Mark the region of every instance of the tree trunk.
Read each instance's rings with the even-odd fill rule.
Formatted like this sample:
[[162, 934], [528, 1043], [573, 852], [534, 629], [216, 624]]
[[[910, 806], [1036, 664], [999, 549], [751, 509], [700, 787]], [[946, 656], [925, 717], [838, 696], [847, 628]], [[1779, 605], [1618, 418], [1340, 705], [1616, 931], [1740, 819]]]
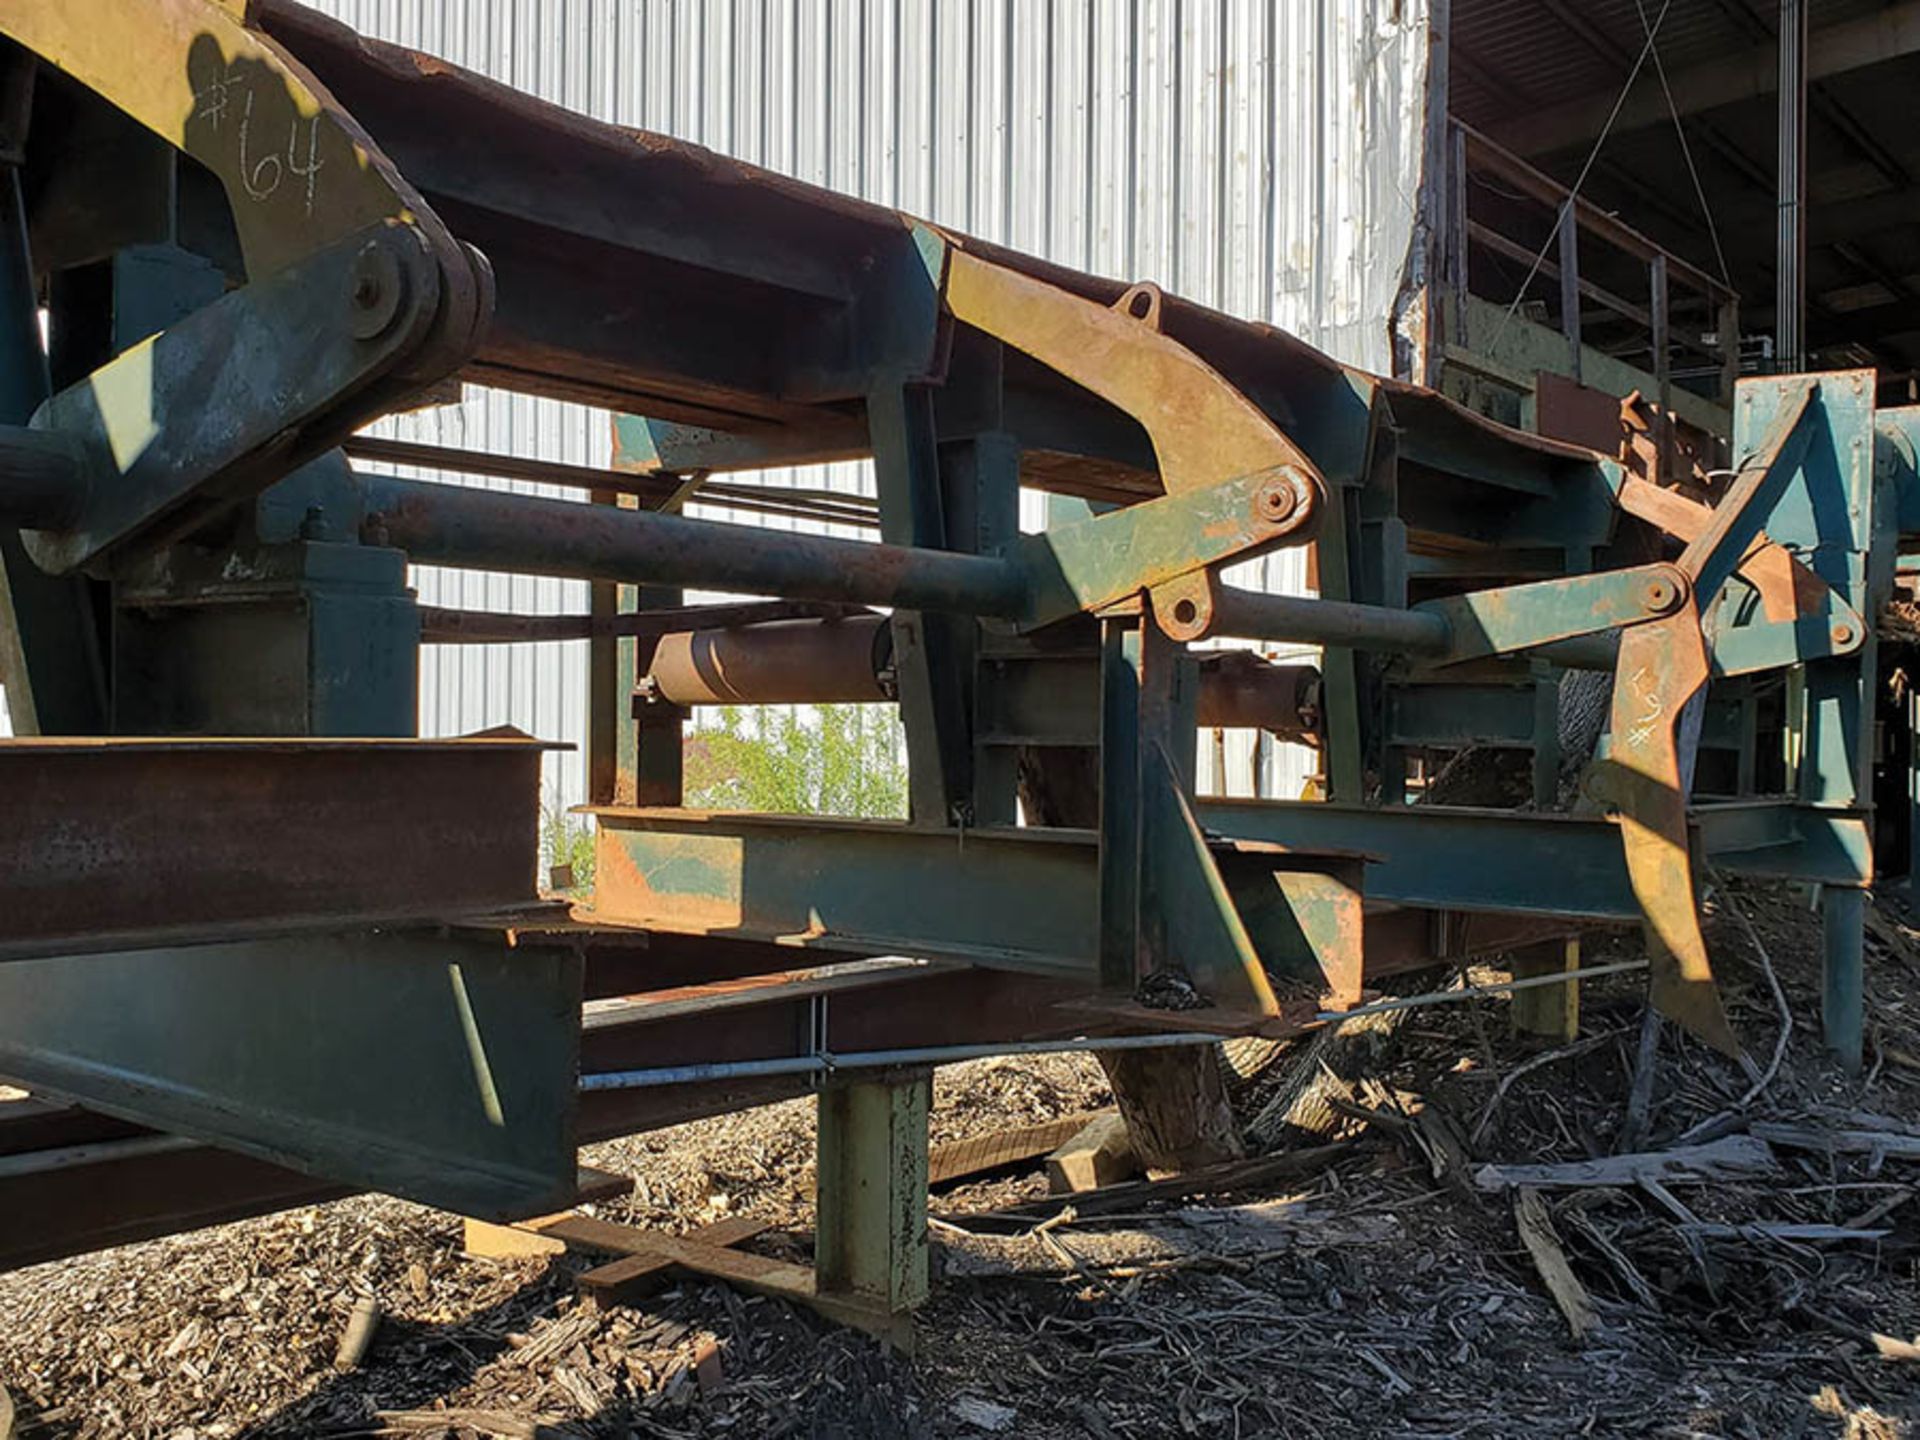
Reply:
[[[1216, 1046], [1190, 1045], [1099, 1054], [1140, 1163], [1155, 1177], [1243, 1157], [1246, 1153], [1228, 1097]], [[1020, 799], [1030, 825], [1096, 829], [1099, 824], [1099, 752], [1081, 748], [1023, 748], [1018, 763]]]
[[1190, 1045], [1098, 1053], [1114, 1093], [1118, 1110], [1126, 1122], [1135, 1154], [1152, 1179], [1245, 1157], [1246, 1151], [1228, 1098], [1215, 1046]]

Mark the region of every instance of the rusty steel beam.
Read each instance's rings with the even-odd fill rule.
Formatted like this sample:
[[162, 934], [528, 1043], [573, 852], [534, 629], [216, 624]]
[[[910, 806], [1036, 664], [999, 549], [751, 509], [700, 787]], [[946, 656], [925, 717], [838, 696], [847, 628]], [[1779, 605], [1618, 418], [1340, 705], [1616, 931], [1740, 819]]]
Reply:
[[0, 1270], [7, 1270], [354, 1194], [352, 1187], [331, 1183], [250, 1156], [148, 1131], [138, 1136], [67, 1148], [41, 1150], [0, 1157], [0, 1192], [9, 1223], [0, 1229]]
[[1200, 661], [1195, 723], [1202, 727], [1266, 729], [1289, 741], [1315, 743], [1319, 726], [1321, 672], [1315, 664], [1275, 664], [1248, 651], [1230, 650], [1207, 656]]
[[444, 740], [15, 739], [0, 744], [0, 873], [6, 874], [8, 903], [0, 911], [0, 959], [458, 916], [524, 905], [535, 898], [540, 743], [519, 739]]

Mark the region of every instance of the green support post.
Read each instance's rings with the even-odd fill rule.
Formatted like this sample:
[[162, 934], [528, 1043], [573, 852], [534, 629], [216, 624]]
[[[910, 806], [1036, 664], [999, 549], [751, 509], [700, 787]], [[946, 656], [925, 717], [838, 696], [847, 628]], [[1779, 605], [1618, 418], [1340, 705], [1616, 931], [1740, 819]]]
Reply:
[[[969, 723], [972, 665], [977, 626], [971, 617], [895, 608], [892, 623], [899, 706], [907, 738], [911, 819], [918, 825], [971, 824], [972, 748]], [[929, 387], [895, 382], [881, 385], [868, 396], [867, 411], [884, 543], [936, 550], [969, 548], [950, 534]]]
[[[1538, 986], [1512, 992], [1510, 1020], [1514, 1033], [1538, 1036], [1568, 1044], [1578, 1038], [1580, 1009], [1578, 981], [1570, 981], [1561, 984]], [[1511, 957], [1512, 972], [1516, 980], [1575, 973], [1580, 967], [1581, 943], [1577, 936], [1539, 942], [1514, 952]]]
[[[633, 734], [635, 747], [634, 769], [635, 803], [642, 806], [673, 807], [684, 804], [684, 739], [685, 711], [664, 704], [635, 709], [637, 703], [630, 693], [624, 703], [636, 716]], [[637, 587], [637, 610], [675, 609], [684, 603], [684, 591], [681, 587], [645, 585]], [[624, 672], [636, 679], [650, 670], [659, 638], [649, 637], [635, 641], [632, 669]]]
[[[1794, 434], [1805, 441], [1790, 454], [1784, 478], [1769, 477], [1777, 495], [1771, 507], [1755, 520], [1775, 542], [1800, 551], [1809, 566], [1861, 616], [1877, 616], [1892, 584], [1895, 517], [1876, 503], [1874, 394], [1869, 371], [1821, 374], [1808, 414]], [[1788, 717], [1798, 722], [1795, 788], [1802, 803], [1821, 808], [1847, 809], [1871, 803], [1877, 643], [1871, 627], [1864, 644], [1849, 655], [1814, 658], [1788, 674]], [[1822, 890], [1824, 944], [1823, 1031], [1827, 1046], [1849, 1072], [1859, 1067], [1863, 1048], [1864, 890], [1829, 885]], [[1804, 382], [1802, 378], [1743, 381], [1736, 413], [1736, 454], [1751, 450], [1768, 434]]]
[[[939, 446], [939, 465], [948, 539], [956, 548], [982, 554], [995, 553], [1019, 538], [1019, 445], [1014, 435], [990, 430], [971, 438]], [[993, 677], [979, 664], [980, 644], [977, 624], [943, 617], [952, 626], [958, 625], [966, 703], [974, 719], [969, 731], [973, 752], [969, 801], [973, 825], [1015, 824], [1017, 819], [1017, 752], [1012, 746], [983, 744], [983, 735], [992, 728], [985, 718], [992, 701]]]
[[1533, 721], [1531, 743], [1531, 773], [1533, 800], [1536, 808], [1546, 810], [1557, 809], [1561, 760], [1559, 737], [1559, 671], [1535, 661], [1532, 666]]
[[832, 1084], [818, 1096], [816, 1285], [819, 1294], [871, 1308], [892, 1322], [869, 1327], [903, 1350], [912, 1349], [911, 1312], [926, 1299], [930, 1289], [927, 1217], [930, 1072], [923, 1070]]
[[[596, 627], [589, 641], [589, 688], [587, 757], [589, 801], [598, 805], [632, 805], [637, 803], [637, 769], [639, 754], [639, 726], [634, 714], [634, 690], [639, 675], [637, 639], [601, 632], [600, 625], [609, 625], [617, 615], [636, 610], [638, 587], [604, 581], [590, 585], [590, 613]], [[609, 491], [594, 491], [593, 503], [632, 508], [638, 501]]]
[[[83, 576], [53, 576], [42, 571], [27, 554], [17, 529], [0, 526], [0, 685], [5, 685], [14, 730], [23, 734], [104, 734], [109, 726], [106, 668], [96, 608], [96, 587]], [[19, 174], [15, 163], [0, 163], [0, 423], [24, 425], [51, 391], [47, 359], [41, 347], [38, 308]]]
[[1824, 957], [1822, 1001], [1823, 1034], [1828, 1047], [1848, 1073], [1857, 1073], [1862, 1065], [1864, 1017], [1863, 969], [1866, 891], [1860, 888], [1825, 886], [1821, 890]]
[[1101, 683], [1099, 908], [1099, 972], [1102, 986], [1126, 993], [1140, 980], [1140, 890], [1142, 794], [1139, 715], [1141, 680], [1141, 629], [1110, 619], [1102, 625]]
[[[1323, 763], [1328, 798], [1346, 805], [1364, 802], [1364, 727], [1357, 653], [1349, 647], [1326, 646], [1322, 655], [1326, 740]], [[1346, 492], [1336, 491], [1330, 498], [1330, 514], [1316, 545], [1321, 599], [1340, 601], [1353, 599], [1352, 567], [1347, 544], [1350, 528]]]

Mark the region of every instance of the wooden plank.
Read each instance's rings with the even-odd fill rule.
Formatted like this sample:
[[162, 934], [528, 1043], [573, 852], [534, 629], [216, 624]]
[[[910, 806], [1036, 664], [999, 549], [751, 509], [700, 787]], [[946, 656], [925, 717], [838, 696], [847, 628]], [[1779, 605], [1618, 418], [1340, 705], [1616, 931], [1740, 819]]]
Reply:
[[1733, 1135], [1705, 1144], [1658, 1152], [1635, 1153], [1560, 1164], [1484, 1166], [1476, 1173], [1475, 1182], [1483, 1190], [1495, 1190], [1510, 1186], [1565, 1187], [1629, 1186], [1647, 1181], [1704, 1181], [1774, 1173], [1780, 1168], [1767, 1142], [1752, 1135]]
[[595, 1203], [624, 1197], [632, 1192], [635, 1182], [632, 1176], [580, 1166], [576, 1186], [576, 1204]]
[[1920, 1134], [1870, 1128], [1844, 1128], [1762, 1121], [1755, 1121], [1749, 1127], [1752, 1135], [1762, 1141], [1803, 1150], [1832, 1154], [1881, 1154], [1891, 1158], [1920, 1159]]
[[1069, 1196], [1054, 1197], [969, 1217], [969, 1221], [1027, 1221], [1048, 1218], [1070, 1204], [1081, 1216], [1125, 1210], [1144, 1202], [1249, 1189], [1314, 1173], [1337, 1159], [1355, 1154], [1353, 1143], [1337, 1143], [1232, 1162], [1188, 1172], [1167, 1179], [1127, 1182]]
[[548, 1227], [545, 1233], [575, 1248], [632, 1254], [656, 1254], [685, 1269], [732, 1284], [742, 1290], [807, 1305], [832, 1320], [874, 1334], [902, 1348], [911, 1348], [911, 1315], [890, 1314], [883, 1308], [844, 1296], [818, 1291], [812, 1269], [748, 1252], [650, 1232], [580, 1216], [570, 1216]]
[[563, 1242], [545, 1235], [545, 1228], [572, 1217], [572, 1212], [558, 1212], [509, 1224], [499, 1224], [466, 1217], [464, 1223], [463, 1248], [468, 1256], [490, 1259], [528, 1259], [564, 1254], [567, 1247]]
[[[464, 1249], [471, 1256], [496, 1259], [525, 1259], [564, 1253], [566, 1246], [543, 1233], [553, 1224], [572, 1215], [569, 1210], [500, 1225], [467, 1217], [464, 1223]], [[594, 1203], [622, 1197], [633, 1189], [633, 1177], [581, 1166], [576, 1181], [576, 1204]]]
[[1043, 1157], [1071, 1139], [1098, 1115], [1109, 1112], [1084, 1112], [939, 1145], [931, 1150], [929, 1164], [929, 1186], [937, 1186], [1003, 1169]]
[[[582, 1273], [576, 1279], [576, 1287], [604, 1307], [629, 1304], [663, 1287], [674, 1273], [675, 1263], [655, 1253], [642, 1249]], [[764, 1222], [739, 1216], [699, 1227], [688, 1237], [705, 1244], [724, 1247], [736, 1246], [766, 1231], [770, 1227]], [[636, 1235], [644, 1236], [649, 1232], [634, 1230]]]
[[1523, 1187], [1515, 1196], [1515, 1217], [1520, 1236], [1540, 1276], [1567, 1322], [1574, 1341], [1579, 1342], [1593, 1323], [1594, 1316], [1589, 1296], [1571, 1269], [1538, 1191]]
[[403, 1411], [393, 1410], [375, 1412], [381, 1428], [375, 1433], [395, 1435], [441, 1435], [476, 1432], [500, 1440], [538, 1440], [564, 1433], [556, 1427], [565, 1424], [565, 1416], [545, 1413], [527, 1414], [469, 1407], [451, 1407]]
[[1125, 1121], [1116, 1111], [1100, 1113], [1047, 1157], [1046, 1167], [1049, 1191], [1056, 1194], [1085, 1192], [1131, 1179], [1140, 1168]]

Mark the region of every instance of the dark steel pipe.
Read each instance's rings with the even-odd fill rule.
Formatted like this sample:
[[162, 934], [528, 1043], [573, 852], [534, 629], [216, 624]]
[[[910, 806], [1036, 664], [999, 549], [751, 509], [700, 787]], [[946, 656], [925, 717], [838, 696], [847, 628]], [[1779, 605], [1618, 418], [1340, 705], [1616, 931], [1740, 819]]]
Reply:
[[19, 528], [60, 530], [76, 522], [84, 510], [89, 491], [86, 476], [74, 447], [59, 433], [0, 424], [0, 517]]
[[[662, 638], [643, 686], [651, 698], [672, 705], [873, 703], [893, 700], [891, 624], [879, 614], [844, 618], [814, 618], [669, 633]], [[1318, 732], [1320, 671], [1310, 664], [1273, 664], [1248, 651], [1227, 650], [1200, 656], [1196, 722], [1203, 726], [1267, 729], [1288, 740], [1309, 740]]]
[[356, 473], [362, 505], [362, 538], [406, 550], [414, 561], [507, 572], [615, 582], [660, 584], [988, 616], [1018, 617], [1025, 608], [1026, 579], [1018, 566], [1000, 558], [854, 541]]
[[[1452, 645], [1451, 630], [1443, 617], [1427, 612], [1222, 588], [1216, 602], [1214, 635], [1231, 638], [1328, 645], [1371, 651], [1414, 655], [1444, 655]], [[1523, 652], [1569, 669], [1613, 670], [1618, 646], [1618, 634], [1600, 633], [1539, 646]]]
[[865, 615], [843, 620], [800, 619], [740, 627], [670, 633], [660, 639], [643, 686], [653, 698], [676, 705], [779, 703], [808, 704], [884, 702], [894, 698], [883, 678], [891, 666], [891, 621], [883, 615]]
[[1440, 654], [1448, 650], [1452, 642], [1451, 629], [1442, 617], [1424, 612], [1284, 595], [1259, 593], [1222, 586], [1216, 600], [1212, 635], [1253, 640], [1282, 641], [1408, 654]]
[[1227, 650], [1203, 655], [1200, 659], [1196, 700], [1196, 723], [1202, 727], [1267, 729], [1285, 740], [1307, 741], [1318, 732], [1321, 672], [1312, 664], [1274, 664], [1248, 651]]

